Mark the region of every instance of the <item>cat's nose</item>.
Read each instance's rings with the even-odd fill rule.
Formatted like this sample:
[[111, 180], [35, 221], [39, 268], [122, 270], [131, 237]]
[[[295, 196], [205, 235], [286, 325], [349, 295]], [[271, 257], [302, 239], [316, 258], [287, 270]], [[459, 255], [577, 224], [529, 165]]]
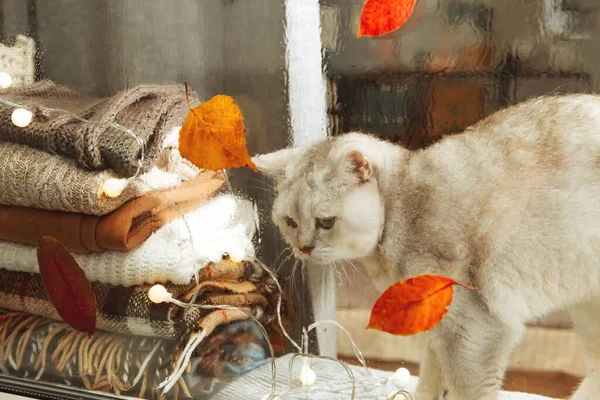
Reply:
[[305, 254], [310, 255], [312, 251], [314, 248], [314, 246], [307, 246], [300, 248], [300, 251]]

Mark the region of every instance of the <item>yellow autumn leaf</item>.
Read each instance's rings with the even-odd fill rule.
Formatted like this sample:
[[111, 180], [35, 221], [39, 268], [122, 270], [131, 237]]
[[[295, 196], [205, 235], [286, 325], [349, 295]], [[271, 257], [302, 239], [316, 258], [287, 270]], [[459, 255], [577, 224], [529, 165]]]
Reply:
[[228, 169], [246, 167], [256, 170], [255, 166], [250, 159], [246, 145], [242, 112], [232, 97], [224, 95], [217, 95], [206, 102], [190, 110], [179, 134], [179, 150], [182, 157], [188, 160], [199, 168], [216, 171], [222, 169]]

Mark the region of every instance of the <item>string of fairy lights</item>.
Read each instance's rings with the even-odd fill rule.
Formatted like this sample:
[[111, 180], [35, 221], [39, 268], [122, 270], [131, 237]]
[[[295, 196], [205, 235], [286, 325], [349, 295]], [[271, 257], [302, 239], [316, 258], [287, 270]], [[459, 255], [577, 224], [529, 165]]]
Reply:
[[[295, 342], [283, 326], [281, 315], [281, 307], [283, 291], [273, 271], [253, 256], [249, 255], [242, 249], [233, 246], [228, 255], [230, 260], [234, 262], [250, 261], [259, 266], [271, 276], [276, 285], [279, 292], [277, 304], [277, 319], [279, 327], [287, 339], [297, 350], [293, 355], [290, 361], [290, 373], [288, 387], [277, 393], [276, 386], [276, 368], [274, 352], [265, 329], [255, 316], [247, 310], [238, 307], [223, 305], [203, 305], [194, 303], [195, 296], [187, 303], [178, 300], [161, 284], [154, 285], [148, 292], [149, 299], [156, 304], [167, 302], [185, 308], [196, 307], [210, 309], [237, 310], [244, 312], [259, 325], [269, 347], [271, 359], [272, 377], [272, 383], [271, 392], [265, 395], [262, 400], [279, 400], [292, 390], [291, 366], [296, 356], [303, 357], [301, 368], [296, 380], [303, 386], [317, 386], [318, 378], [316, 373], [310, 366], [309, 358], [324, 359], [341, 363], [348, 375], [352, 385], [351, 399], [355, 397], [355, 379], [351, 369], [342, 361], [327, 357], [309, 354], [308, 349], [308, 333], [321, 324], [332, 324], [342, 330], [349, 338], [356, 357], [362, 366], [373, 381], [373, 385], [385, 385], [391, 382], [400, 387], [388, 394], [385, 399], [392, 400], [412, 399], [411, 395], [405, 388], [411, 378], [410, 372], [405, 368], [400, 368], [388, 378], [382, 378], [375, 376], [367, 366], [365, 359], [347, 330], [336, 321], [324, 320], [318, 321], [303, 330], [302, 341], [302, 346]], [[181, 377], [194, 350], [204, 340], [204, 335], [200, 334], [190, 339], [176, 364], [175, 372], [156, 388], [164, 393], [168, 392]], [[31, 124], [35, 114], [26, 106], [0, 98], [0, 104], [13, 108], [11, 120], [15, 126], [25, 128]], [[134, 176], [124, 179], [110, 178], [103, 182], [102, 187], [103, 194], [112, 198], [119, 197], [132, 179], [139, 177], [140, 173], [140, 167]], [[52, 108], [47, 111], [66, 114], [82, 122], [94, 124], [109, 125], [126, 133], [138, 140], [140, 139], [129, 128], [113, 123], [101, 123], [84, 119], [65, 110]], [[7, 72], [0, 72], [0, 88], [5, 89], [13, 85], [13, 78]], [[198, 274], [196, 269], [195, 276], [197, 287], [199, 282]], [[161, 192], [154, 190], [157, 194], [165, 196]], [[180, 127], [176, 127], [174, 133], [179, 131]], [[178, 211], [185, 221], [185, 216]], [[191, 238], [191, 231], [186, 224]], [[141, 161], [143, 157], [143, 145]]]

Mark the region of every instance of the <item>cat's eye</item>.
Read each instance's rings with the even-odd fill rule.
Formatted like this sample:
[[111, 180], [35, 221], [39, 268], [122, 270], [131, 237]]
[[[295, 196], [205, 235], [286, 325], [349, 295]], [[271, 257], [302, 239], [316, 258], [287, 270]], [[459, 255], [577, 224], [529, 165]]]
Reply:
[[285, 220], [288, 227], [295, 229], [298, 227], [297, 223], [291, 218], [290, 217], [286, 217]]
[[317, 218], [316, 221], [316, 227], [322, 229], [328, 230], [332, 228], [334, 226], [336, 218], [335, 217], [332, 217], [328, 218]]

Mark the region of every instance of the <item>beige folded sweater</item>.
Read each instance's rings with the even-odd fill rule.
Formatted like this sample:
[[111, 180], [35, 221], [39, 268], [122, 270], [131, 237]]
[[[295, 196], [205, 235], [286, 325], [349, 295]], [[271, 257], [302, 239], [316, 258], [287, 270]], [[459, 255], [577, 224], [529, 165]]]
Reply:
[[5, 205], [74, 212], [93, 215], [103, 215], [113, 211], [128, 201], [146, 192], [174, 187], [198, 175], [199, 170], [180, 157], [177, 149], [165, 149], [159, 158], [160, 162], [148, 172], [130, 181], [119, 197], [111, 198], [102, 193], [105, 180], [120, 177], [111, 170], [91, 171], [80, 169], [74, 160], [57, 155], [52, 155], [41, 150], [22, 145], [0, 141], [0, 204]]
[[[10, 121], [14, 108], [0, 103], [0, 140], [23, 144], [74, 159], [79, 167], [91, 170], [112, 169], [116, 174], [124, 177], [133, 176], [141, 163], [141, 172], [149, 171], [156, 163], [165, 138], [174, 127], [182, 125], [189, 110], [184, 85], [140, 85], [104, 99], [81, 95], [65, 87], [46, 80], [27, 87], [19, 87], [0, 90], [0, 98], [26, 106], [34, 113], [31, 123], [26, 127], [17, 127]], [[54, 109], [65, 110], [91, 122], [84, 122], [68, 114]], [[128, 128], [134, 135], [114, 126], [116, 123]], [[199, 101], [192, 91], [190, 99], [194, 104]]]

